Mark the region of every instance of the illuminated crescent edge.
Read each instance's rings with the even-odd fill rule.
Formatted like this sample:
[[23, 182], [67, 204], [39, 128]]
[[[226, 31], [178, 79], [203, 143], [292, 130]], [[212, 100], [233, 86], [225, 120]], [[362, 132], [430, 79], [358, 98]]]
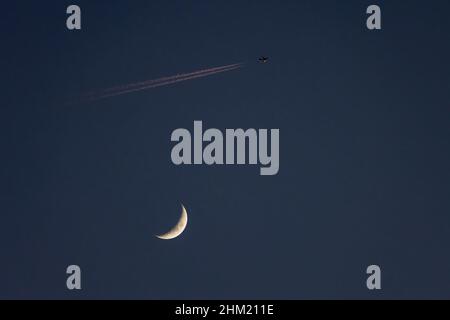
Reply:
[[164, 240], [170, 240], [175, 238], [182, 234], [186, 227], [188, 222], [188, 217], [187, 212], [184, 206], [182, 204], [182, 211], [180, 219], [174, 227], [166, 233], [160, 235], [156, 235], [157, 238]]

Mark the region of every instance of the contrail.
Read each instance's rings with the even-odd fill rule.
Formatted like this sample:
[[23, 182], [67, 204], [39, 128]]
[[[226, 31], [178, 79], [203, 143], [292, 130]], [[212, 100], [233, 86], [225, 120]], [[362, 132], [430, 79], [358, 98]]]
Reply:
[[97, 96], [92, 97], [92, 100], [96, 100], [111, 97], [120, 95], [149, 89], [172, 84], [184, 81], [191, 80], [208, 76], [233, 70], [240, 68], [241, 67], [233, 67], [216, 71], [198, 74], [175, 78], [163, 81], [159, 81], [145, 85], [130, 88], [102, 94]]
[[157, 87], [164, 86], [184, 81], [191, 80], [216, 74], [234, 70], [243, 67], [243, 63], [233, 64], [224, 66], [205, 69], [188, 73], [181, 74], [150, 80], [133, 83], [106, 89], [98, 92], [89, 93], [83, 96], [84, 100], [93, 101], [101, 99], [120, 95], [138, 91], [146, 90]]
[[168, 81], [188, 76], [212, 72], [239, 66], [242, 66], [242, 63], [236, 63], [238, 64], [234, 64], [218, 67], [206, 69], [201, 70], [189, 73], [182, 74], [178, 74], [173, 76], [164, 77], [162, 78], [143, 81], [135, 83], [128, 84], [114, 87], [103, 90], [103, 92], [108, 92], [127, 89], [136, 87], [141, 86], [148, 85], [159, 82]]

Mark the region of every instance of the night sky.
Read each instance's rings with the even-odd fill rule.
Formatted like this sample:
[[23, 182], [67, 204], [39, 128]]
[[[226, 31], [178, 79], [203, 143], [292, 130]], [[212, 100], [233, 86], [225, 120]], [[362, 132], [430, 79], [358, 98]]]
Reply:
[[[450, 298], [450, 62], [450, 1], [339, 1], [335, 0], [257, 1], [9, 1], [0, 7], [2, 90], [0, 116], [0, 298], [59, 299], [311, 299]], [[260, 176], [258, 166], [175, 166], [171, 160], [171, 132], [179, 127], [192, 131], [194, 119], [203, 121], [204, 128], [280, 128], [280, 172], [273, 176]], [[246, 63], [242, 69], [141, 92], [91, 102], [66, 103], [86, 91], [240, 62]], [[161, 241], [153, 236], [169, 229], [179, 219], [181, 202], [189, 213], [189, 224], [179, 239]], [[72, 3], [82, 7], [82, 31], [69, 31], [66, 27], [66, 7]], [[366, 7], [377, 3], [382, 9], [382, 31], [369, 31], [366, 27]], [[382, 291], [369, 291], [366, 287], [366, 268], [375, 263], [382, 269]], [[69, 291], [66, 287], [66, 267], [73, 264], [82, 268], [82, 291]], [[267, 64], [257, 63], [262, 54], [271, 58]]]

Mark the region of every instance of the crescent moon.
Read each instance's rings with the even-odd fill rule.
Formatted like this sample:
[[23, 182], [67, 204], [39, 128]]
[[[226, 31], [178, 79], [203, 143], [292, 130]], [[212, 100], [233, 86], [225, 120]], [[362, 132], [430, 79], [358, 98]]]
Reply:
[[177, 224], [170, 230], [166, 233], [160, 235], [156, 235], [157, 238], [164, 240], [170, 240], [175, 238], [181, 235], [187, 226], [188, 218], [187, 212], [184, 206], [182, 204], [182, 212], [179, 220]]

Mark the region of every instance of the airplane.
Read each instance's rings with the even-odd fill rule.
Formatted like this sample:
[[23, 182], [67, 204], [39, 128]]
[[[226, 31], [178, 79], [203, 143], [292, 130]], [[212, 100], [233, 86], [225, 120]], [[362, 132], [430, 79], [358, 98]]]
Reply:
[[264, 63], [268, 62], [269, 58], [264, 56], [263, 55], [260, 59], [259, 57], [259, 61], [262, 63]]

